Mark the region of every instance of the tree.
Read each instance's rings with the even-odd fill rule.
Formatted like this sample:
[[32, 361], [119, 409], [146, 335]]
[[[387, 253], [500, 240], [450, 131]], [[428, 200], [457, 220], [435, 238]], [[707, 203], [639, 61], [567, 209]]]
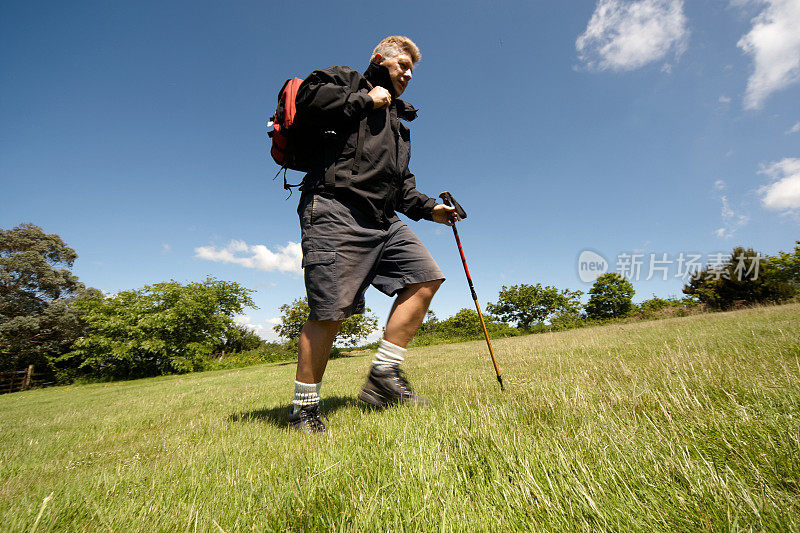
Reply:
[[[483, 338], [483, 329], [481, 325], [480, 318], [476, 310], [468, 308], [463, 308], [454, 315], [444, 320], [436, 322], [432, 327], [434, 333], [438, 333], [453, 338]], [[490, 316], [484, 316], [484, 322], [490, 335], [499, 336], [511, 336], [519, 333], [515, 329], [504, 323], [499, 323]]]
[[417, 334], [424, 334], [433, 332], [436, 328], [439, 323], [438, 317], [432, 309], [429, 309], [426, 313], [424, 322], [420, 326]]
[[719, 264], [709, 265], [690, 280], [683, 288], [683, 292], [714, 309], [723, 310], [730, 309], [740, 303], [749, 303], [778, 302], [790, 298], [795, 292], [795, 286], [792, 282], [792, 270], [793, 262], [791, 254], [784, 254], [776, 258], [769, 258], [749, 248], [736, 247], [726, 259]]
[[633, 309], [632, 298], [635, 292], [631, 283], [618, 273], [607, 273], [598, 277], [589, 292], [590, 298], [585, 308], [587, 316], [594, 319], [605, 319], [625, 316]]
[[257, 349], [265, 343], [251, 328], [241, 324], [235, 323], [224, 332], [222, 342], [213, 348], [215, 352], [223, 351], [229, 353], [240, 352]]
[[71, 343], [82, 333], [84, 325], [75, 307], [79, 300], [99, 293], [94, 289], [88, 289], [69, 271], [78, 255], [56, 234], [46, 234], [37, 225], [26, 223], [9, 230], [0, 230], [0, 371], [17, 370], [31, 364], [35, 365], [37, 372], [53, 375], [60, 371], [54, 362], [71, 347]]
[[[309, 316], [310, 312], [306, 297], [296, 299], [289, 304], [285, 304], [280, 307], [281, 314], [280, 323], [273, 328], [279, 336], [290, 342], [297, 342], [303, 327]], [[342, 342], [346, 346], [355, 346], [378, 327], [378, 318], [371, 314], [371, 309], [366, 308], [363, 314], [352, 315], [343, 321], [334, 342]]]
[[[455, 337], [461, 336], [470, 337], [478, 337], [483, 335], [483, 329], [480, 322], [480, 318], [478, 314], [475, 310], [468, 308], [463, 308], [454, 315], [439, 323], [440, 329], [445, 332], [450, 334]], [[493, 323], [490, 320], [487, 328]]]
[[772, 273], [776, 281], [788, 283], [793, 286], [796, 293], [800, 286], [800, 241], [796, 241], [795, 247], [793, 252], [779, 252], [778, 256], [772, 257], [768, 257], [767, 261], [768, 265], [768, 274]]
[[534, 285], [522, 284], [509, 287], [503, 286], [500, 292], [497, 305], [491, 303], [487, 304], [487, 311], [501, 320], [507, 322], [512, 322], [522, 329], [529, 330], [534, 324], [558, 317], [577, 316], [581, 307], [580, 298], [584, 294], [580, 291], [571, 291], [567, 289], [560, 291], [556, 288], [551, 286], [543, 286], [538, 283]]
[[253, 291], [245, 288], [234, 282], [225, 282], [208, 277], [205, 281], [183, 285], [175, 281], [149, 285], [139, 290], [123, 291], [109, 297], [98, 297], [80, 302], [78, 306], [88, 325], [87, 333], [74, 343], [74, 349], [63, 357], [77, 363], [82, 369], [95, 375], [119, 378], [131, 378], [198, 370], [209, 355], [237, 335], [237, 326], [232, 319], [234, 315], [242, 313], [246, 307], [255, 307], [250, 295]]
[[342, 322], [336, 338], [337, 342], [341, 342], [346, 347], [356, 346], [378, 327], [378, 319], [374, 315], [368, 314], [370, 311], [367, 307], [364, 314], [360, 314], [352, 315]]
[[273, 327], [274, 331], [281, 337], [289, 341], [295, 340], [299, 338], [302, 329], [310, 314], [310, 309], [307, 302], [307, 297], [294, 299], [290, 304], [285, 304], [279, 307], [281, 314], [280, 319], [280, 323]]

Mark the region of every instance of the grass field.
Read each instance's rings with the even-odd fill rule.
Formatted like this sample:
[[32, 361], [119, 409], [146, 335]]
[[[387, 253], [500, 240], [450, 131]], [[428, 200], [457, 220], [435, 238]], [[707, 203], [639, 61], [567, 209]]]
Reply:
[[126, 531], [443, 530], [448, 531], [573, 530], [800, 530], [800, 304], [503, 339], [493, 343], [509, 391], [500, 393], [483, 342], [411, 349], [406, 369], [417, 390], [435, 402], [433, 408], [393, 408], [379, 413], [362, 409], [355, 398], [372, 357], [364, 355], [331, 361], [322, 392], [330, 432], [322, 437], [293, 434], [285, 427], [295, 365], [286, 363], [136, 381], [55, 388], [0, 396], [0, 529], [12, 531]]

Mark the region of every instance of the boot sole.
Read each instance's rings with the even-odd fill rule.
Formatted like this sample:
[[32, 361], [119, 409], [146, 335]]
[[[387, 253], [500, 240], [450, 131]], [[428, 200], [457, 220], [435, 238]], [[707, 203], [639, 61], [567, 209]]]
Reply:
[[361, 389], [363, 390], [359, 394], [358, 398], [362, 401], [373, 407], [378, 408], [383, 408], [391, 405], [391, 402], [387, 402], [384, 398], [370, 391], [365, 390]]
[[399, 398], [387, 401], [383, 397], [372, 392], [362, 389], [358, 397], [362, 401], [375, 408], [385, 408], [395, 404], [414, 405], [424, 407], [430, 406], [430, 401], [425, 398], [417, 396], [414, 400], [408, 397]]

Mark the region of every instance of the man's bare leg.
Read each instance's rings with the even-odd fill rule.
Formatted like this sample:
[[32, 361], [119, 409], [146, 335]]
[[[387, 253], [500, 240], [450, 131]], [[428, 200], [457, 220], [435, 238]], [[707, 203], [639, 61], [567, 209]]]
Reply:
[[399, 293], [393, 305], [386, 327], [384, 335], [385, 340], [404, 349], [411, 340], [422, 323], [434, 295], [444, 280], [437, 280], [428, 282], [413, 284], [406, 287]]
[[405, 347], [411, 340], [421, 324], [434, 295], [443, 280], [408, 285], [401, 291], [394, 303], [384, 334], [374, 358], [372, 368], [359, 396], [361, 400], [372, 406], [381, 408], [398, 402], [422, 405], [429, 404], [425, 398], [415, 395], [400, 369], [406, 351]]
[[299, 339], [298, 350], [298, 363], [296, 375], [296, 381], [303, 383], [312, 384], [321, 382], [328, 360], [333, 342], [341, 324], [341, 321], [307, 321], [303, 328]]
[[319, 407], [320, 401], [319, 395], [321, 382], [329, 356], [331, 347], [341, 322], [337, 321], [307, 321], [304, 326], [299, 339], [298, 348], [298, 363], [294, 388], [294, 396], [289, 416], [290, 426], [305, 433], [325, 432], [325, 426], [320, 417]]

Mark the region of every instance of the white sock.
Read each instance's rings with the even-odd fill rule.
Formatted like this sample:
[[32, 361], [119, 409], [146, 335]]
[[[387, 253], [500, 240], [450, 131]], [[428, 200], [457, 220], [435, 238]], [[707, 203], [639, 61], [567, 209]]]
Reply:
[[316, 384], [308, 384], [295, 381], [295, 393], [292, 401], [293, 405], [293, 412], [296, 412], [301, 406], [312, 405], [320, 402], [319, 391], [321, 386], [321, 382]]
[[403, 357], [407, 350], [382, 339], [372, 362], [374, 366], [385, 367], [399, 366], [404, 361], [404, 357]]

